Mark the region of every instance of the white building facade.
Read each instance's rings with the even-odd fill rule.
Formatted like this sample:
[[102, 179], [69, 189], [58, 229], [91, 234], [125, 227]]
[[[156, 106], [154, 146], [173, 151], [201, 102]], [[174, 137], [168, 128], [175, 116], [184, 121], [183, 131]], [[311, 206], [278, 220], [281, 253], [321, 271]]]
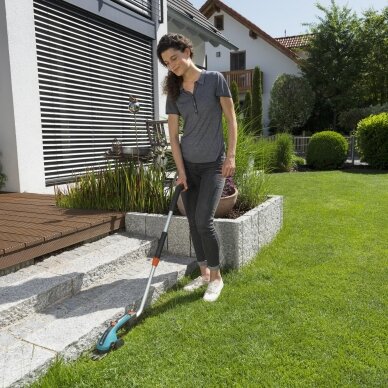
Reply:
[[263, 80], [263, 125], [265, 129], [269, 124], [268, 114], [271, 89], [277, 77], [284, 73], [297, 75], [300, 74], [297, 62], [297, 56], [291, 51], [285, 47], [241, 15], [220, 1], [209, 0], [201, 7], [201, 11], [213, 25], [218, 26], [223, 35], [239, 48], [236, 50], [232, 51], [222, 47], [216, 47], [206, 44], [207, 63], [207, 69], [223, 72], [226, 76], [228, 80], [234, 79], [239, 84], [241, 97], [243, 100], [245, 92], [251, 85], [250, 75], [253, 73], [253, 69], [258, 66], [262, 72]]

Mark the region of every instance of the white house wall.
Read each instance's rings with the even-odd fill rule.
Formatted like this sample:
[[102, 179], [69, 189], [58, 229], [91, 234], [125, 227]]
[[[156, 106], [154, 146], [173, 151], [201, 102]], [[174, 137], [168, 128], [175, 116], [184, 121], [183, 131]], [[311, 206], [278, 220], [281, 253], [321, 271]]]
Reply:
[[3, 172], [7, 175], [8, 179], [4, 190], [19, 192], [41, 192], [45, 186], [44, 176], [43, 151], [40, 111], [39, 90], [37, 66], [33, 9], [33, 2], [29, 0], [1, 0], [0, 5], [0, 114], [1, 119], [0, 136], [0, 160], [3, 166]]
[[[283, 73], [292, 74], [300, 74], [297, 64], [293, 60], [261, 38], [253, 39], [249, 36], [249, 29], [224, 12], [215, 13], [208, 21], [214, 24], [214, 16], [224, 14], [224, 29], [221, 33], [234, 44], [239, 47], [239, 51], [246, 51], [246, 69], [253, 69], [258, 65], [263, 73], [263, 116], [264, 128], [269, 125], [268, 111], [269, 107], [270, 93], [272, 87], [277, 77]], [[210, 44], [206, 42], [207, 66], [209, 70], [222, 71], [230, 71], [230, 51], [222, 46], [214, 47]], [[220, 57], [216, 57], [216, 52], [220, 52]]]
[[155, 115], [157, 120], [166, 118], [165, 112], [166, 100], [166, 95], [163, 94], [162, 89], [163, 80], [167, 74], [167, 69], [160, 63], [156, 54], [157, 45], [161, 37], [168, 32], [167, 11], [167, 1], [163, 1], [163, 11], [164, 19], [162, 24], [158, 24], [157, 30], [156, 39], [153, 44], [154, 50], [154, 72], [155, 76], [154, 80], [155, 100]]

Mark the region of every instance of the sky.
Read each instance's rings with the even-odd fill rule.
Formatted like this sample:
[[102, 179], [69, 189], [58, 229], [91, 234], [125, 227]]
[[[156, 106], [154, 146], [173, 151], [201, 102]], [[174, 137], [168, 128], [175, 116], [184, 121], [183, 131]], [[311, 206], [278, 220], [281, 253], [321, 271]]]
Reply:
[[[302, 34], [308, 32], [308, 27], [301, 24], [318, 22], [317, 16], [323, 16], [323, 13], [317, 9], [315, 0], [221, 0], [223, 3], [232, 8], [246, 18], [273, 37], [278, 37]], [[336, 4], [342, 6], [346, 6], [354, 11], [360, 16], [365, 9], [373, 8], [378, 11], [382, 10], [386, 6], [388, 6], [388, 0], [336, 0]], [[198, 10], [205, 2], [205, 0], [189, 0]], [[325, 7], [329, 7], [332, 1], [328, 0], [320, 0], [319, 3]]]

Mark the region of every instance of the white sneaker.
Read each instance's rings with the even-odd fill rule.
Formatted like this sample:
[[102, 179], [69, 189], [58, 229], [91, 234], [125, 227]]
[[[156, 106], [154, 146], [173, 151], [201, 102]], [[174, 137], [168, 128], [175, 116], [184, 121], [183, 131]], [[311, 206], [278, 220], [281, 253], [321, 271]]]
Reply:
[[205, 279], [201, 276], [200, 276], [198, 277], [183, 287], [183, 290], [187, 291], [192, 292], [200, 288], [205, 285], [209, 285], [209, 281]]
[[204, 295], [203, 300], [209, 302], [213, 302], [217, 300], [223, 288], [224, 284], [222, 278], [221, 280], [217, 280], [210, 282], [209, 283], [206, 291]]

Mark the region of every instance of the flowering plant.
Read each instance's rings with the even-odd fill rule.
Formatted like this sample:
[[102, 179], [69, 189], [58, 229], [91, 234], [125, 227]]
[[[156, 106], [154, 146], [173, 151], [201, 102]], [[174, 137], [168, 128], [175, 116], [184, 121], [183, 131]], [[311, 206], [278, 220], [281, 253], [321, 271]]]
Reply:
[[236, 189], [235, 183], [234, 182], [233, 177], [230, 176], [225, 179], [225, 182], [221, 197], [226, 197], [234, 194]]

